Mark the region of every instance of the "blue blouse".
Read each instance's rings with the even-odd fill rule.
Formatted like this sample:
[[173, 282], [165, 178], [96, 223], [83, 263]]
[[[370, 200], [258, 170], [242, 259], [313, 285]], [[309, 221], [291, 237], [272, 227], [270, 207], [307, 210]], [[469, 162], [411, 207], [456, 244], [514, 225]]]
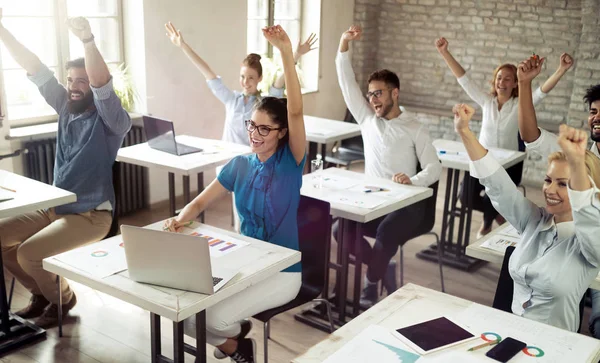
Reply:
[[[295, 250], [299, 250], [297, 217], [302, 183], [302, 174], [306, 157], [305, 156], [299, 166], [288, 144], [281, 148], [265, 162], [261, 162], [256, 154], [237, 156], [224, 166], [218, 176], [219, 182], [228, 190], [233, 192], [236, 196], [235, 200], [240, 220], [242, 234], [257, 239]], [[284, 270], [284, 272], [301, 272], [301, 264], [298, 263]]]

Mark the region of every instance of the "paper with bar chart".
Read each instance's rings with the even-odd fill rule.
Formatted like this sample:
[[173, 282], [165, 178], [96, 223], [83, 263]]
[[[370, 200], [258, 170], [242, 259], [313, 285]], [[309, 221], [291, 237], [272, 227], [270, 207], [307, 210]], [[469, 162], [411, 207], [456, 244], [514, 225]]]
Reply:
[[219, 258], [250, 244], [248, 243], [224, 234], [219, 233], [204, 227], [190, 228], [185, 227], [183, 233], [193, 236], [203, 237], [208, 240], [210, 254], [211, 258]]

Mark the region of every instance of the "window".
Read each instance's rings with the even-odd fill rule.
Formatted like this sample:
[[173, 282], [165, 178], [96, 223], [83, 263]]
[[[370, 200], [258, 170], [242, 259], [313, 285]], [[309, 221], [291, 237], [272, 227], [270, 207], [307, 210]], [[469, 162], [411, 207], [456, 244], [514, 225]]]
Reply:
[[[247, 49], [248, 53], [256, 53], [268, 59], [263, 63], [264, 73], [262, 90], [266, 90], [274, 77], [276, 72], [281, 71], [281, 63], [278, 50], [273, 48], [262, 35], [261, 29], [266, 26], [281, 25], [287, 32], [293, 45], [296, 46], [300, 40], [305, 41], [311, 33], [319, 34], [320, 28], [320, 0], [248, 0], [248, 16]], [[318, 48], [301, 57], [299, 64], [299, 75], [304, 92], [315, 91], [318, 87], [319, 69], [318, 65], [319, 55]]]
[[[84, 56], [82, 43], [69, 32], [66, 22], [69, 17], [84, 16], [89, 20], [98, 47], [109, 67], [113, 68], [123, 62], [121, 11], [121, 0], [0, 0], [0, 5], [3, 9], [3, 25], [23, 44], [34, 53], [53, 71], [62, 84], [66, 78], [65, 64], [68, 60]], [[55, 114], [54, 110], [46, 104], [34, 84], [27, 79], [25, 71], [14, 61], [3, 44], [0, 51], [6, 101], [6, 115], [11, 125], [24, 125], [38, 122]]]

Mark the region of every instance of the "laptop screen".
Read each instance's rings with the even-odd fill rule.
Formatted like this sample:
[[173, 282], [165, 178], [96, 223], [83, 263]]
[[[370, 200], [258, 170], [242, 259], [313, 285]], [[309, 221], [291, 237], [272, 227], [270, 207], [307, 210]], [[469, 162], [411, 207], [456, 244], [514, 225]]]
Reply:
[[149, 147], [174, 154], [177, 154], [173, 122], [148, 116], [143, 116], [144, 128]]

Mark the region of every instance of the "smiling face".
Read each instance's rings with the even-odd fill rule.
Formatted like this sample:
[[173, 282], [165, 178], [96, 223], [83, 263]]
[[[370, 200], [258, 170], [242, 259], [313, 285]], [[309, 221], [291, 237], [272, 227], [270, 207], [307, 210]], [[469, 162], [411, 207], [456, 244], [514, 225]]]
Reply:
[[497, 95], [505, 98], [509, 98], [513, 96], [514, 91], [518, 85], [516, 75], [514, 71], [508, 68], [503, 68], [498, 71], [494, 80], [494, 88]]
[[565, 216], [571, 214], [571, 207], [569, 197], [567, 191], [567, 187], [570, 174], [569, 166], [566, 160], [555, 160], [550, 162], [542, 189], [546, 203], [545, 208], [547, 212], [556, 216]]
[[387, 118], [386, 116], [396, 107], [397, 109], [398, 90], [397, 88], [391, 89], [384, 81], [374, 80], [368, 83], [369, 102], [377, 117]]
[[240, 85], [245, 95], [252, 95], [258, 92], [257, 88], [259, 83], [262, 79], [258, 74], [257, 70], [245, 65], [243, 65], [240, 70]]
[[591, 139], [595, 142], [600, 142], [600, 99], [591, 103], [589, 110], [588, 123], [590, 130], [591, 135]]
[[71, 113], [76, 114], [82, 113], [90, 107], [93, 103], [93, 95], [91, 91], [89, 80], [88, 76], [84, 68], [72, 67], [68, 69], [67, 83], [68, 97], [68, 107]]
[[[273, 121], [266, 112], [258, 110], [253, 112], [252, 119], [256, 128], [252, 131], [248, 131], [249, 140], [252, 151], [260, 156], [262, 155], [266, 156], [265, 160], [277, 151], [279, 140], [283, 138], [287, 133], [287, 129], [277, 130], [273, 130], [281, 127]], [[264, 130], [268, 128], [272, 130], [266, 135], [261, 135], [259, 131], [260, 129]]]

